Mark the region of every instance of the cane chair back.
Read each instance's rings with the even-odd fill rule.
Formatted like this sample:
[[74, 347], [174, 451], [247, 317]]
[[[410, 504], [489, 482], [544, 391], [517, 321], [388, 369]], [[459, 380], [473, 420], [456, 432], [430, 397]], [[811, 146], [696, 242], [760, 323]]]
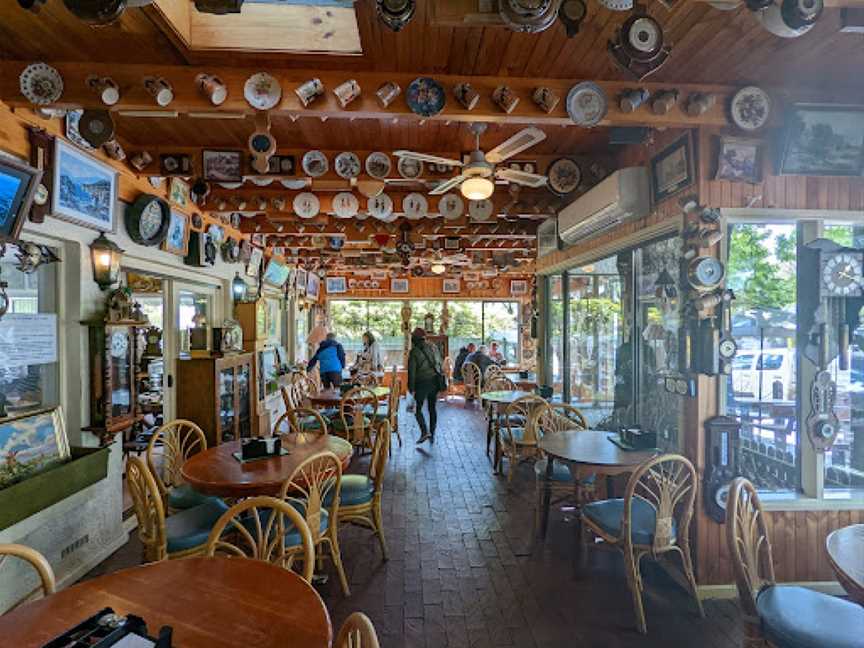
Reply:
[[308, 405], [308, 397], [312, 394], [320, 391], [320, 382], [315, 380], [318, 378], [317, 372], [311, 375], [307, 374], [297, 374], [292, 384], [293, 388], [294, 398], [296, 406], [303, 406]]
[[38, 574], [41, 585], [22, 599], [14, 603], [10, 609], [16, 607], [21, 603], [30, 600], [34, 594], [41, 591], [42, 596], [47, 596], [54, 593], [56, 588], [56, 582], [52, 567], [41, 553], [27, 546], [19, 544], [0, 544], [0, 572], [9, 558], [16, 558], [27, 562]]
[[751, 482], [744, 478], [739, 477], [733, 481], [727, 498], [726, 525], [727, 544], [732, 558], [733, 569], [740, 600], [745, 613], [752, 618], [757, 618], [756, 598], [762, 589], [775, 584], [775, 578], [771, 547], [764, 514], [759, 497]]
[[539, 441], [545, 434], [579, 429], [588, 430], [587, 421], [579, 409], [571, 405], [563, 403], [550, 403], [548, 408], [539, 408], [535, 411], [532, 427]]
[[[148, 444], [146, 452], [147, 465], [157, 484], [164, 508], [167, 509], [168, 490], [185, 484], [181, 474], [181, 469], [186, 460], [192, 455], [207, 449], [207, 442], [205, 434], [197, 424], [184, 419], [176, 419], [160, 427], [152, 436]], [[158, 444], [162, 449], [161, 460], [161, 470], [157, 469], [156, 462], [157, 454], [155, 450]]]
[[310, 438], [314, 438], [328, 433], [327, 421], [318, 410], [303, 407], [287, 408], [275, 423], [272, 431], [273, 435], [296, 434]]
[[534, 426], [534, 421], [537, 415], [537, 410], [549, 407], [548, 403], [537, 395], [527, 395], [519, 398], [506, 406], [503, 417], [503, 425], [496, 426], [500, 437], [498, 446], [502, 455], [508, 459], [508, 481], [512, 481], [517, 464], [522, 460], [535, 458], [537, 454], [537, 436]]
[[[271, 497], [259, 496], [243, 500], [233, 506], [221, 516], [212, 529], [206, 544], [205, 554], [210, 557], [219, 555], [263, 561], [291, 570], [297, 557], [302, 559], [302, 577], [311, 584], [315, 563], [315, 547], [310, 529], [300, 512], [287, 501]], [[287, 551], [285, 539], [287, 534], [299, 535], [301, 541], [300, 550]]]
[[499, 365], [495, 364], [490, 364], [485, 370], [483, 377], [483, 383], [485, 386], [487, 382], [494, 378], [498, 376], [504, 376], [503, 371]]
[[138, 458], [129, 456], [127, 460], [126, 479], [128, 489], [133, 502], [133, 506], [138, 524], [138, 534], [144, 548], [144, 554], [146, 562], [155, 562], [167, 558], [167, 535], [165, 521], [165, 511], [162, 497], [155, 478], [145, 463]]
[[378, 638], [374, 626], [369, 618], [364, 614], [360, 612], [354, 612], [345, 621], [340, 629], [335, 643], [333, 648], [380, 648]]
[[400, 448], [402, 445], [401, 436], [399, 432], [399, 410], [402, 392], [402, 385], [398, 378], [397, 368], [394, 364], [391, 374], [390, 381], [390, 392], [388, 397], [386, 418], [391, 432], [396, 435]]
[[370, 481], [373, 483], [375, 496], [380, 498], [383, 490], [383, 481], [389, 454], [391, 430], [389, 421], [385, 421], [380, 427], [373, 443], [372, 454], [369, 465], [368, 474]]
[[518, 389], [513, 381], [503, 374], [497, 374], [484, 381], [484, 391], [513, 391]]
[[369, 387], [359, 386], [351, 389], [342, 396], [339, 408], [339, 420], [342, 426], [336, 426], [337, 431], [343, 434], [352, 445], [364, 447], [370, 447], [371, 434], [375, 425], [375, 420], [379, 413], [379, 399]]
[[357, 385], [368, 387], [377, 387], [379, 384], [379, 379], [374, 373], [365, 371], [363, 372], [359, 372], [352, 381]]
[[472, 362], [465, 362], [462, 367], [462, 374], [464, 390], [466, 398], [478, 398], [479, 396], [482, 380], [482, 375], [478, 365]]

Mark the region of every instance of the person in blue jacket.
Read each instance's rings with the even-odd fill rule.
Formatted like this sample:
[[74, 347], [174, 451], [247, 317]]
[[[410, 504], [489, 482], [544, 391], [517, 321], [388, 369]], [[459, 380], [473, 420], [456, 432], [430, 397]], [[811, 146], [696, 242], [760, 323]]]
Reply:
[[311, 371], [317, 363], [320, 363], [320, 374], [323, 387], [327, 389], [340, 386], [342, 379], [342, 372], [347, 363], [343, 346], [336, 339], [336, 335], [332, 332], [327, 334], [325, 340], [321, 342], [316, 352], [307, 365], [307, 371]]

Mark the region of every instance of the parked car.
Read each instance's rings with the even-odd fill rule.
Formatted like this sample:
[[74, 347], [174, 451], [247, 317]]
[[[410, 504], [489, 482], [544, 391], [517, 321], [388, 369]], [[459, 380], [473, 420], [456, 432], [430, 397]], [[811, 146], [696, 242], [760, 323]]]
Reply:
[[794, 349], [782, 349], [748, 350], [739, 352], [733, 361], [732, 382], [734, 395], [739, 398], [757, 398], [777, 400], [794, 400], [796, 396], [796, 357]]

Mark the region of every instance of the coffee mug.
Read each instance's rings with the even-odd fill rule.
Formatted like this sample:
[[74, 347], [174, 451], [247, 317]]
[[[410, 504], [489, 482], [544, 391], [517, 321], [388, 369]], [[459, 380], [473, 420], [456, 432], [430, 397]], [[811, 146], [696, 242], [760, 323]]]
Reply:
[[295, 94], [297, 95], [304, 107], [308, 106], [312, 101], [324, 92], [324, 86], [320, 79], [314, 78], [305, 82], [295, 89]]
[[546, 87], [537, 87], [533, 93], [532, 98], [535, 104], [548, 114], [552, 112], [559, 103], [559, 97], [555, 91]]
[[344, 108], [359, 96], [361, 92], [360, 86], [356, 80], [350, 79], [337, 86], [333, 91], [342, 108]]
[[619, 98], [619, 106], [621, 111], [625, 113], [631, 113], [637, 110], [649, 98], [650, 94], [646, 89], [635, 89], [633, 90], [624, 91]]
[[144, 81], [144, 85], [149, 94], [153, 96], [159, 106], [164, 107], [170, 104], [174, 98], [173, 88], [168, 81], [162, 78], [152, 77], [147, 77]]
[[665, 115], [674, 107], [678, 100], [679, 94], [677, 90], [671, 90], [662, 92], [656, 95], [652, 103], [652, 110], [654, 114], [661, 115]]
[[228, 93], [227, 87], [218, 76], [205, 74], [201, 74], [196, 77], [196, 83], [201, 93], [209, 99], [212, 104], [217, 106], [222, 104], [227, 99]]
[[686, 107], [687, 114], [694, 117], [697, 117], [703, 114], [712, 108], [716, 102], [716, 96], [712, 94], [702, 93], [692, 93], [688, 99]]
[[381, 86], [376, 92], [376, 95], [382, 107], [387, 108], [392, 101], [397, 98], [401, 91], [400, 87], [396, 82], [388, 81]]
[[142, 151], [137, 153], [130, 158], [130, 163], [138, 172], [142, 171], [152, 163], [153, 159], [151, 155], [146, 151]]
[[103, 145], [103, 149], [108, 156], [114, 160], [121, 161], [127, 157], [122, 147], [117, 141], [112, 139]]
[[454, 95], [459, 103], [467, 110], [473, 110], [476, 106], [480, 97], [479, 93], [468, 83], [463, 83], [454, 87]]
[[110, 106], [114, 105], [119, 101], [120, 97], [119, 87], [117, 83], [109, 77], [99, 77], [92, 75], [87, 78], [86, 83], [100, 98], [103, 103]]
[[519, 103], [519, 97], [507, 86], [502, 85], [497, 87], [494, 91], [492, 97], [493, 102], [503, 111], [508, 114], [512, 112]]

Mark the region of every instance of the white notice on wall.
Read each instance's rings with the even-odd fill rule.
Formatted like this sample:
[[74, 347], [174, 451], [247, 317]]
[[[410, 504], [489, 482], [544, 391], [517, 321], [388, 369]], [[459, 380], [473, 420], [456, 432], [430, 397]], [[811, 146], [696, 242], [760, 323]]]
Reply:
[[10, 313], [0, 318], [0, 369], [30, 365], [52, 363], [57, 361], [57, 314], [24, 314]]

